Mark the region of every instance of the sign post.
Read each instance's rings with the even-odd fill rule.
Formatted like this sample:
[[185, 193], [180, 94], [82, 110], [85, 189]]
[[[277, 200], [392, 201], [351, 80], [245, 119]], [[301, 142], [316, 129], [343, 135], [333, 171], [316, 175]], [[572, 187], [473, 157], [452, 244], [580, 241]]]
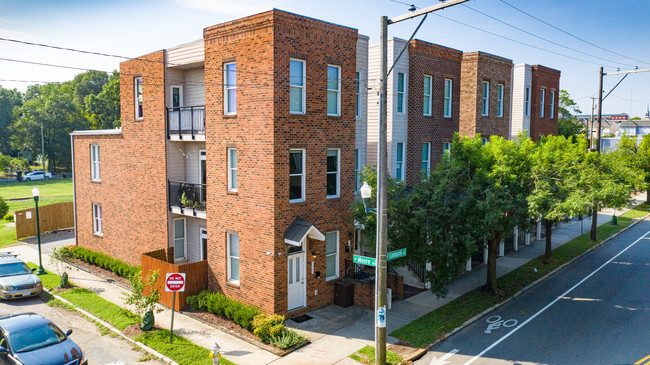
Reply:
[[175, 306], [175, 302], [176, 292], [185, 292], [185, 273], [167, 273], [165, 283], [165, 290], [168, 292], [173, 292], [172, 307], [171, 323], [170, 328], [170, 343], [172, 343], [173, 333], [173, 327]]

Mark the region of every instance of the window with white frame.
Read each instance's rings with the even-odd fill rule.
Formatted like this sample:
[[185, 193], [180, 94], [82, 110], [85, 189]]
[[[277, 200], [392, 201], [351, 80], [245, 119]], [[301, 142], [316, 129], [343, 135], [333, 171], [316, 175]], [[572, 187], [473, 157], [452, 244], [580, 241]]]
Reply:
[[359, 149], [355, 149], [355, 192], [358, 192], [360, 188], [360, 177], [361, 179], [360, 172], [361, 165], [360, 162], [360, 156]]
[[555, 91], [551, 91], [550, 109], [549, 118], [552, 119], [554, 118], [554, 114], [555, 98]]
[[327, 186], [327, 198], [335, 198], [339, 196], [340, 186], [340, 149], [327, 149], [327, 176], [326, 180]]
[[305, 83], [306, 79], [306, 73], [305, 60], [290, 59], [290, 113], [295, 114], [305, 114], [306, 92], [306, 87]]
[[228, 156], [228, 190], [233, 192], [237, 191], [237, 148], [228, 148], [227, 152]]
[[329, 280], [338, 278], [339, 264], [339, 254], [338, 243], [339, 239], [338, 235], [338, 231], [334, 232], [330, 232], [326, 233], [326, 280]]
[[545, 94], [546, 89], [541, 89], [540, 92], [540, 113], [539, 115], [542, 119], [544, 116], [544, 112]]
[[340, 115], [340, 66], [328, 65], [327, 68], [327, 114], [332, 116], [336, 116]]
[[94, 204], [92, 205], [93, 213], [93, 232], [98, 235], [103, 235], [103, 221], [102, 206], [98, 204]]
[[451, 151], [451, 143], [449, 142], [443, 142], [443, 158], [449, 160]]
[[396, 146], [396, 179], [401, 180], [403, 180], [403, 160], [404, 152], [403, 143], [397, 143]]
[[426, 174], [424, 175], [428, 177], [430, 172], [430, 159], [431, 143], [429, 142], [424, 142], [422, 145], [422, 162], [421, 169]]
[[444, 88], [444, 117], [449, 119], [452, 115], [452, 92], [453, 80], [451, 79], [445, 79]]
[[182, 260], [186, 259], [186, 249], [187, 245], [186, 232], [186, 223], [185, 218], [173, 219], [174, 233], [174, 258], [177, 260]]
[[239, 235], [232, 233], [227, 233], [227, 269], [228, 281], [234, 283], [239, 284], [240, 280], [240, 264]]
[[360, 108], [361, 110], [360, 83], [361, 83], [360, 78], [360, 73], [358, 70], [356, 73], [355, 85], [356, 89], [355, 110], [355, 116], [360, 118], [361, 112]]
[[497, 117], [503, 117], [504, 105], [504, 85], [499, 83], [498, 88], [497, 111]]
[[489, 141], [489, 139], [487, 138], [482, 138], [482, 145], [484, 145], [488, 143]]
[[403, 73], [397, 73], [397, 113], [402, 114], [404, 113], [404, 101], [405, 81], [405, 74]]
[[100, 152], [99, 145], [91, 145], [91, 179], [94, 181], [100, 181], [101, 179], [100, 166]]
[[142, 119], [144, 115], [143, 114], [143, 77], [137, 77], [134, 79], [135, 89], [135, 119]]
[[236, 63], [234, 62], [224, 64], [224, 114], [231, 115], [236, 115], [236, 100], [237, 82]]
[[482, 115], [484, 116], [488, 116], [489, 114], [489, 82], [487, 81], [483, 81], [483, 85], [482, 106]]
[[300, 202], [305, 201], [305, 149], [290, 149], [289, 163], [290, 195], [290, 202]]
[[525, 115], [528, 116], [530, 115], [530, 98], [531, 96], [529, 87], [528, 86], [525, 90], [525, 96], [524, 103]]
[[424, 75], [423, 82], [423, 116], [431, 116], [432, 112], [432, 99], [431, 95], [432, 91], [432, 84], [433, 78], [429, 75]]

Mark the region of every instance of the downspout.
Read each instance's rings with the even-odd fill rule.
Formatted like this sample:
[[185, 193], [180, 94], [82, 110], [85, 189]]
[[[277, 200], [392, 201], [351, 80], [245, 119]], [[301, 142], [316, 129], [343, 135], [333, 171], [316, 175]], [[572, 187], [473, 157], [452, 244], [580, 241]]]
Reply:
[[70, 134], [71, 142], [71, 154], [72, 168], [73, 190], [73, 205], [74, 227], [74, 233], [75, 245], [78, 246], [77, 228], [77, 224], [76, 215], [77, 217], [76, 200], [75, 170], [74, 149], [74, 137], [72, 133]]

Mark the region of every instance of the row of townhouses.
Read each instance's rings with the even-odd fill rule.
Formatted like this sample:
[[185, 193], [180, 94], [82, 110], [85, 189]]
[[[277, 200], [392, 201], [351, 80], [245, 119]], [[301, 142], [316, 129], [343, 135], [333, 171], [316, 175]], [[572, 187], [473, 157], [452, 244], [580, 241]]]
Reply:
[[[120, 64], [122, 128], [113, 130], [86, 130], [72, 133], [77, 244], [139, 265], [143, 253], [165, 249], [167, 262], [178, 265], [206, 261], [207, 288], [269, 311], [294, 316], [334, 302], [334, 283], [346, 275], [346, 264], [359, 247], [349, 208], [360, 185], [359, 174], [363, 167], [376, 162], [379, 71], [379, 48], [354, 29], [278, 10], [274, 10], [205, 28], [201, 40], [159, 51]], [[389, 40], [389, 66], [404, 46], [408, 47], [388, 78], [388, 134], [391, 175], [410, 185], [418, 183], [421, 170], [430, 171], [449, 149], [453, 134], [514, 137], [527, 130], [535, 141], [544, 134], [556, 134], [560, 72], [543, 66], [515, 65], [508, 59], [482, 52], [468, 53], [419, 40], [408, 42], [395, 38]]]

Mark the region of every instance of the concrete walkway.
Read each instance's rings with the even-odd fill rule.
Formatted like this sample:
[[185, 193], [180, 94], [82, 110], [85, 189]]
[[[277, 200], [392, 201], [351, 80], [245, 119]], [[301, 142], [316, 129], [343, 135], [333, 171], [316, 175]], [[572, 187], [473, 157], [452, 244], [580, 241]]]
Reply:
[[[331, 305], [309, 313], [313, 318], [300, 324], [288, 319], [287, 326], [296, 329], [308, 338], [312, 343], [281, 358], [276, 355], [180, 313], [175, 313], [174, 324], [174, 332], [187, 338], [197, 344], [210, 349], [216, 341], [221, 348], [225, 358], [239, 365], [280, 364], [304, 365], [358, 364], [347, 357], [365, 345], [374, 345], [374, 311], [356, 306], [345, 308]], [[486, 275], [486, 265], [480, 265], [467, 272], [448, 287], [449, 293], [447, 297], [439, 299], [428, 290], [405, 300], [395, 302], [388, 312], [387, 327], [389, 333], [458, 297], [484, 284]], [[122, 294], [126, 289], [84, 271], [73, 271], [69, 278], [78, 286], [86, 288], [114, 303], [123, 306]], [[497, 275], [501, 276], [519, 267], [544, 253], [545, 245], [544, 241], [534, 241], [528, 246], [520, 246], [518, 251], [512, 251], [497, 260]], [[580, 221], [576, 221], [560, 225], [554, 230], [552, 243], [554, 248], [581, 234]], [[22, 244], [0, 250], [16, 254], [25, 261], [38, 262], [38, 252], [35, 244]], [[156, 314], [156, 324], [169, 329], [171, 311], [165, 308], [163, 312]], [[613, 210], [606, 210], [598, 215], [598, 225], [606, 224], [612, 218]], [[51, 263], [48, 254], [43, 254], [43, 264], [47, 270], [57, 272], [56, 265]], [[67, 238], [59, 241], [43, 244], [59, 246], [73, 244], [75, 239]], [[644, 202], [646, 197], [645, 193], [637, 196], [635, 205]], [[588, 232], [592, 221], [587, 218], [584, 222], [584, 232]], [[394, 343], [398, 340], [389, 336], [388, 343]], [[51, 248], [45, 248], [43, 252], [51, 252]], [[627, 210], [622, 210], [615, 213], [619, 215]]]

